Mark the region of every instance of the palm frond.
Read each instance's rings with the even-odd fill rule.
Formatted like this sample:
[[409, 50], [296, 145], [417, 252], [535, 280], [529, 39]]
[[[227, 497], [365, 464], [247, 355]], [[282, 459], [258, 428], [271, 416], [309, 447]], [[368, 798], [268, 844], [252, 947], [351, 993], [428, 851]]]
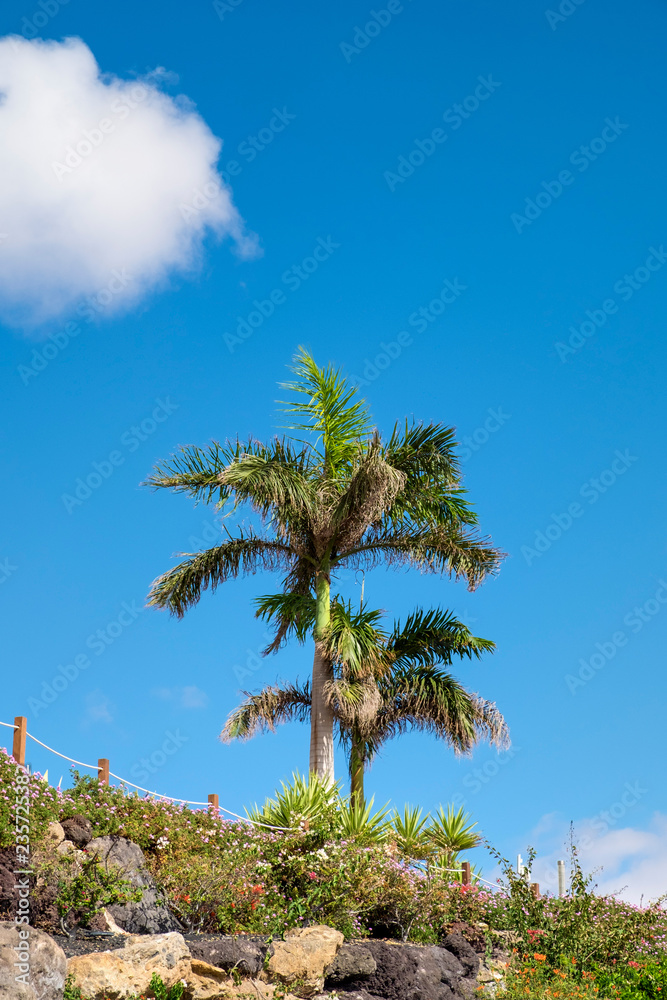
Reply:
[[253, 573], [260, 569], [275, 571], [291, 565], [297, 555], [289, 546], [281, 542], [250, 535], [242, 535], [200, 553], [188, 553], [186, 559], [153, 581], [148, 598], [149, 605], [168, 610], [180, 619], [187, 609], [198, 603], [204, 590], [210, 588], [214, 592], [219, 584], [242, 575]]
[[369, 531], [360, 544], [336, 558], [333, 563], [353, 569], [362, 568], [371, 569], [383, 563], [392, 566], [418, 569], [423, 572], [453, 576], [456, 580], [465, 578], [470, 590], [474, 590], [488, 576], [498, 571], [503, 554], [484, 539], [468, 531], [451, 526], [447, 529], [412, 529]]
[[385, 632], [379, 626], [382, 616], [381, 612], [376, 610], [370, 611], [364, 606], [357, 611], [352, 610], [351, 602], [346, 603], [336, 599], [332, 602], [330, 623], [321, 639], [328, 656], [332, 659], [333, 663], [342, 667], [349, 677], [358, 677], [377, 672], [384, 658], [384, 648], [387, 637]]
[[300, 421], [287, 428], [304, 432], [315, 432], [321, 438], [321, 452], [326, 474], [330, 475], [352, 460], [358, 451], [359, 442], [364, 440], [372, 431], [366, 402], [358, 397], [358, 391], [341, 372], [329, 364], [322, 368], [317, 365], [312, 355], [304, 348], [299, 347], [291, 371], [296, 377], [294, 381], [282, 384], [282, 388], [306, 398], [300, 401], [285, 404], [284, 412], [296, 415]]
[[219, 737], [222, 742], [229, 742], [234, 739], [247, 740], [260, 733], [269, 731], [274, 733], [277, 725], [292, 721], [306, 722], [310, 715], [311, 699], [310, 684], [296, 684], [283, 686], [269, 686], [256, 695], [244, 691], [245, 701], [230, 713]]
[[317, 498], [312, 481], [312, 472], [307, 450], [302, 448], [298, 450], [288, 440], [276, 438], [268, 447], [253, 442], [251, 446], [238, 445], [232, 460], [221, 470], [218, 480], [224, 493], [233, 493], [237, 504], [247, 502], [264, 517], [278, 522], [282, 528], [303, 520], [307, 524], [316, 518]]
[[382, 697], [382, 707], [377, 717], [373, 735], [376, 746], [411, 729], [431, 734], [444, 741], [458, 754], [467, 754], [486, 731], [485, 719], [481, 716], [476, 696], [470, 693], [448, 673], [437, 667], [429, 665], [419, 665], [415, 667], [399, 669], [379, 681], [379, 686]]
[[255, 600], [256, 615], [274, 628], [274, 638], [264, 652], [276, 652], [283, 644], [291, 634], [302, 644], [311, 635], [314, 628], [316, 616], [316, 602], [310, 593], [304, 594], [293, 590], [282, 593], [261, 596]]
[[143, 484], [154, 489], [167, 488], [177, 493], [187, 493], [197, 502], [211, 503], [217, 493], [220, 501], [221, 488], [218, 477], [227, 464], [233, 459], [233, 449], [214, 441], [205, 449], [195, 446], [184, 446], [167, 460], [156, 464], [151, 474]]
[[473, 636], [469, 629], [448, 611], [437, 608], [426, 611], [418, 608], [408, 616], [404, 625], [397, 621], [387, 643], [387, 650], [393, 654], [397, 668], [411, 663], [428, 664], [442, 663], [451, 664], [453, 656], [473, 658], [479, 658], [483, 652], [492, 652], [495, 648], [494, 642]]

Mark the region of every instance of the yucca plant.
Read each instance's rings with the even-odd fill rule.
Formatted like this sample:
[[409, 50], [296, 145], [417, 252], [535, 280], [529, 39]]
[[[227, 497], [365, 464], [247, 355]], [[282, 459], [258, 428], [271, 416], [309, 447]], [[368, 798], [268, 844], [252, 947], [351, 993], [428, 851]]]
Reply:
[[314, 825], [320, 825], [327, 822], [336, 824], [332, 818], [340, 808], [341, 798], [340, 784], [320, 779], [315, 774], [306, 777], [294, 772], [291, 783], [281, 782], [281, 790], [277, 791], [274, 798], [268, 798], [262, 807], [256, 806], [250, 810], [246, 810], [249, 819], [255, 822], [285, 829], [307, 829]]
[[181, 617], [198, 602], [205, 590], [260, 569], [283, 572], [283, 602], [274, 618], [275, 636], [268, 650], [277, 650], [294, 624], [288, 599], [293, 595], [309, 597], [315, 604], [314, 622], [309, 626], [314, 645], [312, 680], [309, 690], [311, 738], [309, 770], [324, 778], [333, 778], [334, 710], [326, 690], [335, 678], [332, 658], [323, 640], [331, 620], [331, 580], [342, 570], [368, 569], [382, 564], [464, 579], [472, 590], [498, 568], [502, 554], [477, 532], [477, 517], [465, 496], [453, 429], [440, 424], [397, 424], [387, 439], [383, 439], [356, 387], [331, 365], [320, 367], [306, 350], [299, 349], [292, 370], [295, 379], [284, 386], [294, 400], [285, 407], [297, 438], [279, 437], [266, 444], [253, 440], [211, 444], [208, 448], [189, 446], [154, 468], [147, 485], [189, 495], [196, 502], [214, 503], [223, 513], [256, 512], [262, 529], [240, 528], [206, 551], [191, 553], [153, 582], [148, 603]]
[[441, 868], [454, 868], [459, 867], [458, 856], [461, 852], [473, 849], [479, 845], [482, 839], [479, 833], [473, 832], [477, 822], [469, 822], [472, 818], [469, 813], [465, 813], [462, 806], [456, 812], [451, 804], [446, 810], [441, 806], [431, 821], [426, 832], [428, 841], [434, 856], [434, 864]]
[[432, 848], [429, 843], [427, 831], [430, 815], [424, 816], [420, 807], [412, 808], [406, 804], [402, 817], [397, 810], [393, 817], [393, 829], [396, 845], [400, 854], [409, 859], [424, 860], [432, 853]]
[[373, 813], [374, 798], [367, 803], [347, 801], [343, 804], [339, 814], [340, 831], [346, 839], [356, 839], [365, 843], [380, 843], [386, 840], [391, 830], [391, 824], [389, 818], [389, 809], [385, 807]]

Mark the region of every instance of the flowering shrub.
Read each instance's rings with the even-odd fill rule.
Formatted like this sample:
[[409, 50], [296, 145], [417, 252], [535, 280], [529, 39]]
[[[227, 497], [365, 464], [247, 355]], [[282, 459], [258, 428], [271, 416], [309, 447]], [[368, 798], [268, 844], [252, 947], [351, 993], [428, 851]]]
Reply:
[[644, 1000], [656, 1000], [667, 993], [667, 963], [665, 959], [643, 963], [632, 960], [605, 968], [597, 967], [591, 970], [581, 970], [575, 961], [565, 958], [555, 968], [548, 963], [546, 954], [534, 953], [510, 965], [504, 986], [496, 995], [499, 1000], [544, 1000], [574, 998], [585, 1000]]
[[[527, 881], [496, 855], [504, 868], [503, 889], [494, 890], [479, 883], [465, 886], [424, 859], [423, 843], [414, 858], [407, 852], [407, 817], [401, 839], [395, 827], [379, 834], [358, 823], [338, 823], [335, 802], [298, 818], [288, 831], [223, 820], [211, 809], [192, 810], [170, 801], [142, 798], [119, 787], [108, 787], [74, 772], [75, 786], [61, 793], [34, 776], [29, 781], [31, 848], [49, 853], [45, 834], [48, 822], [81, 813], [90, 819], [95, 836], [118, 834], [141, 846], [151, 872], [187, 929], [203, 932], [281, 934], [289, 928], [316, 922], [338, 927], [347, 937], [380, 936], [436, 944], [451, 928], [461, 930], [479, 945], [512, 942], [517, 956], [531, 955], [529, 963], [513, 963], [506, 996], [590, 996], [631, 997], [631, 988], [645, 990], [636, 996], [661, 996], [667, 938], [667, 916], [659, 903], [643, 909], [595, 895], [573, 852], [570, 896], [533, 898]], [[0, 847], [12, 844], [14, 761], [0, 750]], [[85, 886], [65, 874], [59, 894], [73, 905], [88, 897]], [[113, 891], [102, 885], [95, 892]]]

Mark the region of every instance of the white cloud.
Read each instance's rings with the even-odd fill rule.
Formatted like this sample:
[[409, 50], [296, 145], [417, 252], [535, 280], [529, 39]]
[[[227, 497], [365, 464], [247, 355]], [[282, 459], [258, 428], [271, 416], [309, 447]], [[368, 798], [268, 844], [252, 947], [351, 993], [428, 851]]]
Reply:
[[[606, 813], [574, 823], [575, 842], [578, 846], [580, 862], [585, 873], [594, 873], [597, 894], [618, 894], [620, 899], [637, 904], [654, 900], [667, 892], [667, 815], [656, 812], [647, 829], [623, 825], [620, 821], [615, 824], [613, 814]], [[539, 882], [542, 889], [553, 893], [557, 891], [557, 860], [562, 859], [568, 864], [566, 845], [569, 838], [569, 823], [552, 815], [543, 818], [527, 841], [537, 848], [538, 856], [533, 869], [533, 880]]]
[[187, 686], [183, 687], [161, 688], [154, 689], [153, 694], [160, 699], [177, 702], [182, 708], [204, 708], [208, 705], [209, 699], [207, 694], [196, 686]]
[[209, 232], [232, 237], [241, 256], [256, 253], [256, 238], [245, 235], [242, 221], [215, 167], [222, 145], [186, 99], [169, 97], [159, 89], [170, 75], [159, 69], [141, 79], [125, 80], [101, 73], [91, 51], [80, 39], [70, 38], [60, 43], [11, 37], [0, 39], [0, 229], [5, 236], [0, 245], [0, 317], [14, 326], [34, 326], [61, 317], [76, 305], [84, 317], [82, 298], [94, 296], [93, 315], [124, 310], [175, 272], [192, 271], [200, 261], [203, 240]]

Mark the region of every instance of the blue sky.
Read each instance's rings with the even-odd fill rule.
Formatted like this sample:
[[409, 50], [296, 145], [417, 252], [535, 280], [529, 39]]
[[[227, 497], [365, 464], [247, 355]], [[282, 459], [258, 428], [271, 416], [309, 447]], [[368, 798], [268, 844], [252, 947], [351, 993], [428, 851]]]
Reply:
[[[279, 7], [264, 0], [188, 6], [172, 2], [48, 5], [5, 0], [0, 34], [82, 39], [104, 73], [132, 83], [150, 80], [224, 142], [217, 164], [238, 212], [262, 249], [202, 231], [184, 266], [165, 264], [130, 297], [90, 314], [80, 298], [56, 309], [51, 297], [40, 320], [16, 320], [15, 301], [2, 311], [2, 562], [3, 664], [0, 719], [24, 713], [40, 740], [83, 762], [109, 756], [114, 772], [131, 778], [173, 733], [179, 745], [142, 785], [196, 801], [215, 791], [228, 809], [241, 811], [307, 763], [308, 731], [295, 725], [244, 745], [224, 747], [216, 737], [240, 689], [309, 673], [311, 650], [292, 648], [260, 662], [263, 628], [253, 617], [252, 598], [275, 588], [275, 579], [257, 577], [228, 584], [178, 622], [143, 606], [150, 581], [172, 564], [174, 554], [210, 542], [216, 511], [140, 488], [153, 463], [181, 444], [276, 432], [278, 383], [299, 343], [360, 381], [378, 426], [385, 432], [405, 416], [454, 424], [462, 441], [466, 483], [485, 530], [508, 555], [499, 576], [473, 594], [449, 581], [377, 570], [366, 576], [366, 597], [393, 616], [417, 605], [445, 605], [499, 647], [494, 656], [458, 671], [462, 681], [499, 705], [512, 728], [513, 750], [501, 756], [483, 746], [463, 762], [424, 737], [408, 736], [389, 746], [366, 779], [379, 804], [464, 802], [488, 838], [510, 857], [533, 842], [545, 862], [559, 856], [570, 819], [588, 839], [585, 854], [604, 887], [653, 896], [667, 889], [663, 750], [667, 573], [664, 491], [667, 235], [664, 196], [664, 5], [648, 0], [631, 11], [615, 0], [560, 5], [414, 0], [371, 8], [359, 2]], [[13, 232], [1, 216], [0, 268], [31, 291], [25, 309], [40, 304], [44, 278], [27, 253], [12, 257]], [[36, 211], [29, 183], [10, 173], [0, 203], [18, 226]], [[90, 661], [49, 706], [30, 711], [45, 684], [82, 654]], [[67, 768], [32, 744], [28, 759], [56, 780]], [[120, 202], [135, 197], [131, 143], [150, 157], [135, 129], [122, 164], [131, 172]], [[96, 467], [107, 473], [79, 504], [67, 500]], [[78, 230], [65, 213], [61, 238], [76, 260]], [[102, 216], [88, 256], [107, 258]], [[8, 122], [0, 107], [0, 127], [31, 135], [31, 121]], [[137, 237], [163, 242], [157, 214]], [[174, 146], [195, 160], [198, 138]], [[93, 156], [80, 175], [99, 184]], [[360, 588], [351, 574], [341, 586], [353, 598]]]

